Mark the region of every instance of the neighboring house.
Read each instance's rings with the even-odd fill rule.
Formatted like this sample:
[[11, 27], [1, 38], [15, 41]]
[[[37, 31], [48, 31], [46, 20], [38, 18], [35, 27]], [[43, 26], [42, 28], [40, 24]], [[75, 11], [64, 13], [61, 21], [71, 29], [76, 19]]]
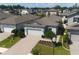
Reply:
[[61, 12], [61, 10], [54, 9], [50, 9], [46, 11], [46, 16], [53, 15], [59, 15]]
[[65, 9], [64, 11], [63, 9], [63, 13], [69, 13], [71, 11], [69, 9]]
[[67, 17], [68, 21], [68, 25], [72, 25], [77, 24], [79, 23], [79, 13], [77, 12], [68, 16]]
[[52, 15], [54, 16], [49, 16], [48, 18], [48, 16], [34, 21], [29, 23], [30, 24], [25, 24], [24, 28], [25, 30], [25, 34], [27, 35], [31, 34], [29, 35], [37, 35], [42, 36], [44, 32], [44, 29], [47, 25], [49, 29], [50, 27], [55, 34], [56, 32], [56, 28], [58, 24], [57, 21], [61, 20], [62, 18], [58, 16]]
[[26, 10], [26, 9], [22, 9], [20, 13], [21, 15], [25, 15], [30, 13]]
[[46, 11], [46, 16], [53, 15], [57, 15], [57, 10], [53, 9], [49, 9], [51, 10]]
[[65, 17], [66, 20], [68, 25], [74, 25], [79, 23], [79, 12], [70, 12], [66, 13], [63, 13], [59, 16], [64, 17]]
[[24, 27], [23, 23], [24, 25], [27, 21], [28, 24], [29, 22], [37, 19], [41, 17], [31, 15], [27, 15], [19, 16], [13, 15], [0, 21], [0, 27], [2, 31], [6, 32], [10, 32], [14, 29], [16, 28], [17, 29], [25, 28]]
[[9, 10], [3, 10], [3, 13], [10, 13]]

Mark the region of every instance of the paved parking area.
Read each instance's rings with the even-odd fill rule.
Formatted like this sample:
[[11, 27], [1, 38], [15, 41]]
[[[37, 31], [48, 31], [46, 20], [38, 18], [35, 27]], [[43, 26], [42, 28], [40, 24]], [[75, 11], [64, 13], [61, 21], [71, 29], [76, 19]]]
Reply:
[[71, 55], [79, 55], [79, 35], [71, 35], [72, 44], [70, 45], [70, 49]]
[[41, 38], [38, 36], [34, 36], [30, 35], [32, 36], [29, 35], [28, 36], [22, 39], [11, 48], [7, 51], [4, 53], [2, 54], [5, 55], [29, 55], [27, 54], [31, 53], [32, 48], [38, 43]]
[[11, 35], [11, 33], [3, 32], [4, 33], [0, 33], [0, 41], [1, 41], [7, 38]]

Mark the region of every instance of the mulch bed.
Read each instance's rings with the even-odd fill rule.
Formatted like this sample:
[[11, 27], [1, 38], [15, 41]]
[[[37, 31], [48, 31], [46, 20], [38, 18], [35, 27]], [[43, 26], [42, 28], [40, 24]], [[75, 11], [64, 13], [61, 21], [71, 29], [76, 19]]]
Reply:
[[45, 45], [52, 47], [52, 42], [46, 41], [44, 41], [40, 40], [39, 43]]

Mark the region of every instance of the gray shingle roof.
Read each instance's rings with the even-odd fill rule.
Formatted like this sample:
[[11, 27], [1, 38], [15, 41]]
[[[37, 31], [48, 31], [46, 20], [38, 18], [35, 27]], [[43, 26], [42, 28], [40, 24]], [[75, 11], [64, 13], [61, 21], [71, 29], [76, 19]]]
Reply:
[[58, 21], [62, 19], [62, 18], [58, 16], [53, 15], [51, 16], [45, 17], [41, 19], [37, 20], [36, 21], [40, 24], [45, 26], [48, 25], [53, 26], [57, 26], [58, 23], [56, 22]]
[[73, 30], [79, 30], [79, 24], [75, 24], [71, 26], [66, 27], [68, 28], [66, 29]]
[[69, 17], [73, 16], [77, 14], [79, 14], [79, 12], [63, 12], [65, 13], [61, 13], [60, 16], [65, 16]]
[[11, 14], [1, 13], [0, 14], [0, 20], [2, 20], [10, 16], [11, 16]]
[[[0, 21], [0, 23], [5, 24], [13, 24], [24, 23], [26, 27], [27, 26], [33, 26], [38, 27], [51, 26], [57, 26], [58, 25], [56, 21], [58, 21], [62, 19], [61, 17], [54, 15], [41, 18], [39, 16], [27, 15], [19, 16], [13, 15], [5, 19]], [[36, 23], [36, 24], [35, 25], [35, 23]]]
[[57, 21], [61, 20], [62, 18], [58, 16], [52, 15], [54, 16], [45, 17], [34, 21], [29, 24], [25, 24], [25, 26], [38, 27], [43, 27], [48, 26], [52, 26], [56, 27], [58, 25]]
[[18, 24], [19, 23], [32, 21], [40, 17], [37, 16], [29, 15], [18, 16], [14, 15], [12, 16], [0, 21], [0, 23], [7, 24]]

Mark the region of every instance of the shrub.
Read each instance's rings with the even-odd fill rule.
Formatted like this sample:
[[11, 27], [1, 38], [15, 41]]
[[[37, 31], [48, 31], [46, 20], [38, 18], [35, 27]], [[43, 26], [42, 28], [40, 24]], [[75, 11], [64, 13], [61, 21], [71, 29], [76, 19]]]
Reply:
[[44, 34], [45, 37], [48, 38], [53, 39], [51, 38], [55, 37], [55, 35], [51, 29], [47, 27], [45, 27]]
[[63, 35], [65, 30], [65, 29], [61, 23], [59, 23], [57, 27], [57, 29], [56, 34], [59, 35]]
[[63, 36], [64, 42], [68, 42], [69, 36], [67, 31], [66, 29], [64, 33], [66, 34], [64, 35]]
[[0, 28], [0, 33], [4, 33], [3, 32]]
[[45, 38], [44, 34], [43, 36], [42, 34], [42, 38]]
[[24, 29], [20, 29], [18, 35], [22, 38], [26, 37], [25, 36]]
[[39, 55], [40, 53], [39, 49], [33, 49], [32, 52], [34, 55]]
[[45, 17], [47, 15], [40, 13], [38, 13], [37, 16]]
[[18, 31], [19, 30], [16, 29], [12, 30], [11, 34], [12, 33], [14, 33], [14, 36], [18, 36]]
[[24, 31], [24, 29], [18, 29], [20, 30], [15, 29], [11, 31], [13, 32], [11, 33], [14, 33], [14, 36], [18, 36], [22, 38], [26, 37], [25, 36]]

